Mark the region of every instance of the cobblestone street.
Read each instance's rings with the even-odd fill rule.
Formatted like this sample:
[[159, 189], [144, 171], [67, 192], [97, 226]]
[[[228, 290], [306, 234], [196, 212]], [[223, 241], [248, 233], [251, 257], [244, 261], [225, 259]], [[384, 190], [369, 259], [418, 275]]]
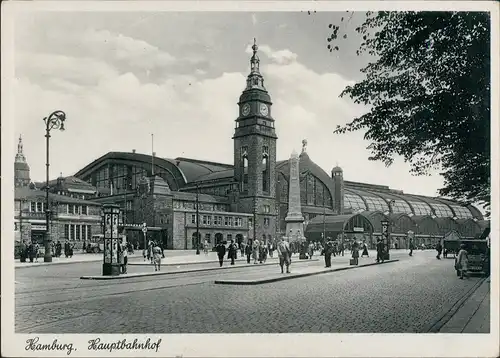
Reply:
[[[417, 252], [413, 258], [401, 250], [398, 262], [254, 286], [226, 286], [213, 284], [214, 279], [255, 277], [277, 272], [278, 266], [244, 267], [227, 270], [199, 272], [104, 282], [80, 280], [76, 277], [65, 278], [47, 294], [23, 284], [25, 276], [16, 277], [16, 332], [35, 333], [212, 333], [351, 332], [425, 332], [477, 283], [480, 279], [458, 280], [453, 269], [453, 260], [435, 260], [433, 252]], [[320, 260], [299, 265], [323, 265]]]

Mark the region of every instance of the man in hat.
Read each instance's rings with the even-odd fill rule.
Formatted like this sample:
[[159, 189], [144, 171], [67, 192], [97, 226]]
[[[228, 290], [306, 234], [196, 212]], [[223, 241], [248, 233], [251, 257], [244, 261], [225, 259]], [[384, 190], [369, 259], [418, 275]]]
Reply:
[[284, 265], [286, 265], [286, 273], [290, 273], [289, 267], [291, 262], [291, 251], [289, 243], [285, 241], [283, 237], [281, 237], [279, 242], [278, 242], [276, 250], [278, 254], [279, 262], [279, 264], [281, 268], [281, 273], [284, 273]]
[[376, 261], [377, 263], [381, 261], [384, 262], [383, 253], [384, 249], [384, 245], [382, 240], [379, 237], [377, 240], [376, 248], [377, 252], [377, 256]]

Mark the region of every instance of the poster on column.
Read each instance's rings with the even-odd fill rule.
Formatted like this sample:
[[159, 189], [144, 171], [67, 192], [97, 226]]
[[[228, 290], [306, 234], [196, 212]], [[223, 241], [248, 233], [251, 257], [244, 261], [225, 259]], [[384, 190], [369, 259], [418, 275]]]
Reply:
[[112, 240], [112, 249], [111, 256], [112, 262], [117, 263], [118, 261], [118, 244], [117, 246], [118, 240]]
[[111, 263], [112, 257], [112, 251], [111, 244], [112, 240], [110, 239], [105, 239], [104, 254], [104, 262], [107, 263]]
[[118, 215], [113, 215], [112, 232], [113, 238], [118, 238]]
[[104, 237], [107, 238], [111, 238], [112, 233], [112, 229], [111, 214], [105, 214], [105, 220]]

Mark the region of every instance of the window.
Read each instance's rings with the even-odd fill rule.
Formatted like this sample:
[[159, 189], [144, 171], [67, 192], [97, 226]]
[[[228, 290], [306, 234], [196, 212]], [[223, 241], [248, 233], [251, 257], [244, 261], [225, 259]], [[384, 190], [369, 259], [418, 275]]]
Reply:
[[232, 239], [232, 234], [227, 234], [227, 241], [231, 241]]
[[270, 213], [270, 206], [268, 205], [264, 205], [264, 213]]
[[236, 218], [235, 219], [235, 226], [240, 227], [242, 226], [242, 218], [238, 218], [240, 217]]
[[228, 226], [233, 226], [233, 217], [229, 217], [228, 220]]
[[202, 217], [202, 223], [203, 225], [207, 225], [207, 217], [208, 216], [204, 215]]
[[41, 202], [37, 202], [36, 205], [36, 211], [39, 212], [43, 212], [43, 203]]
[[253, 218], [249, 218], [248, 220], [248, 224], [249, 226], [253, 226]]
[[383, 211], [381, 212], [389, 211], [389, 208], [387, 202], [381, 198], [369, 196], [363, 196], [367, 203], [369, 211]]
[[224, 224], [225, 226], [229, 226], [229, 217], [224, 217]]
[[265, 219], [264, 217], [264, 226], [267, 226], [265, 227], [269, 226], [270, 222], [270, 219], [266, 217]]
[[430, 215], [431, 215], [431, 210], [428, 204], [426, 204], [422, 202], [411, 201], [409, 202], [414, 209], [415, 215], [419, 216]]
[[82, 206], [82, 214], [84, 215], [88, 215], [88, 207], [86, 206]]
[[473, 218], [472, 214], [468, 208], [462, 206], [456, 205], [451, 205], [451, 207], [455, 213], [456, 217], [463, 219]]
[[92, 236], [92, 232], [91, 227], [89, 224], [87, 227], [87, 239], [90, 240]]
[[205, 239], [209, 244], [211, 241], [211, 235], [212, 234], [208, 233], [206, 234], [205, 235]]
[[390, 201], [392, 210], [393, 213], [401, 213], [412, 214], [412, 211], [410, 207], [405, 201], [396, 199], [393, 199]]
[[65, 240], [69, 240], [70, 238], [69, 234], [70, 230], [69, 232], [69, 226], [71, 225], [65, 224], [64, 227], [64, 236]]
[[345, 208], [349, 208], [355, 211], [358, 210], [367, 210], [367, 208], [361, 197], [356, 195], [352, 194], [345, 193], [344, 198], [344, 206]]
[[437, 217], [453, 217], [453, 214], [450, 208], [446, 205], [442, 204], [438, 204], [432, 203], [431, 205], [433, 208]]
[[207, 225], [211, 225], [211, 217], [209, 214], [207, 217]]
[[30, 202], [30, 212], [35, 212], [36, 210], [36, 202]]
[[82, 241], [88, 240], [87, 239], [86, 234], [87, 232], [86, 227], [87, 227], [86, 225], [82, 225], [81, 230], [81, 237]]
[[196, 224], [196, 216], [197, 215], [193, 214], [191, 216], [191, 222], [192, 224]]
[[75, 225], [75, 236], [77, 241], [80, 241], [81, 237], [81, 226], [79, 225]]

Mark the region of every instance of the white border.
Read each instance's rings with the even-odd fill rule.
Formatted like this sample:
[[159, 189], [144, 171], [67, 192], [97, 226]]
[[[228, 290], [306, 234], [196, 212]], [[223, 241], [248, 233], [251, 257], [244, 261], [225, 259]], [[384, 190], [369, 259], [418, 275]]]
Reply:
[[[492, 71], [491, 143], [492, 199], [492, 236], [491, 321], [491, 331], [490, 335], [442, 334], [254, 334], [235, 335], [231, 338], [224, 334], [184, 335], [161, 335], [162, 343], [159, 353], [144, 351], [122, 351], [89, 353], [86, 348], [88, 340], [97, 335], [57, 335], [59, 342], [72, 342], [79, 349], [70, 356], [141, 356], [260, 357], [270, 356], [307, 357], [350, 356], [393, 357], [414, 356], [425, 357], [482, 356], [499, 356], [499, 320], [498, 303], [499, 287], [498, 283], [499, 261], [499, 210], [499, 142], [499, 80], [498, 76], [499, 62], [499, 7], [495, 2], [475, 1], [434, 2], [428, 1], [413, 2], [369, 1], [308, 2], [298, 1], [289, 2], [283, 1], [234, 2], [192, 1], [172, 2], [142, 1], [138, 2], [48, 1], [44, 2], [2, 2], [2, 39], [2, 134], [2, 219], [1, 226], [2, 278], [1, 286], [3, 295], [1, 302], [2, 315], [1, 340], [2, 356], [65, 356], [66, 352], [29, 352], [24, 350], [25, 341], [33, 335], [14, 334], [14, 268], [12, 255], [13, 179], [14, 138], [13, 123], [15, 116], [12, 105], [12, 96], [9, 90], [12, 86], [14, 58], [13, 47], [13, 21], [16, 13], [27, 11], [227, 11], [310, 11], [423, 10], [473, 10], [491, 11], [491, 23], [492, 45], [491, 49]], [[154, 341], [159, 335], [116, 335], [101, 335], [109, 342], [124, 338], [151, 337]], [[55, 338], [51, 335], [40, 335], [40, 337]]]

